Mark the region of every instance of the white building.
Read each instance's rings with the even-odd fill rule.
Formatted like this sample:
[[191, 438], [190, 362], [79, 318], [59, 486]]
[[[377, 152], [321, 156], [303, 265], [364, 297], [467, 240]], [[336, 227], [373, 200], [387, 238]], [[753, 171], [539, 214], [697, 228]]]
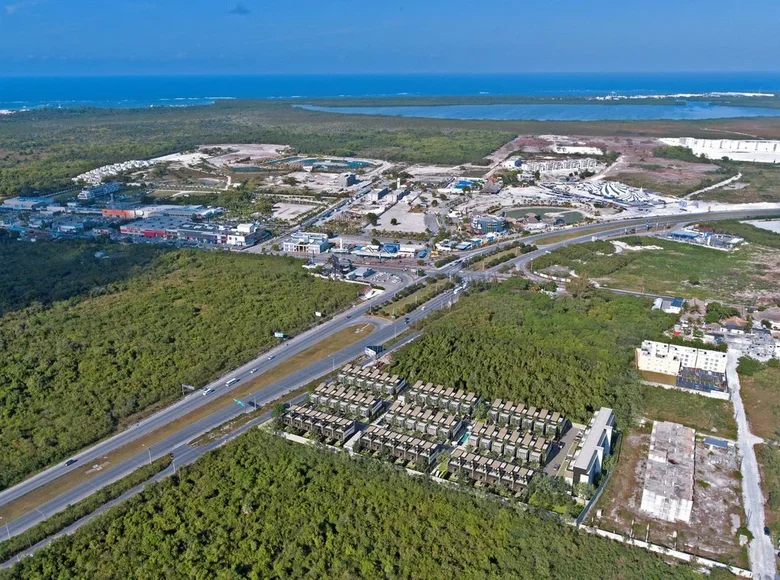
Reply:
[[321, 253], [327, 250], [329, 246], [328, 238], [327, 234], [321, 233], [313, 233], [301, 232], [292, 236], [289, 240], [283, 242], [282, 248], [285, 252], [314, 254]]
[[615, 417], [611, 408], [600, 408], [594, 415], [584, 432], [574, 455], [570, 461], [565, 474], [566, 481], [573, 486], [582, 483], [593, 484], [597, 475], [601, 473], [604, 457], [611, 453], [611, 444], [613, 432], [615, 425]]
[[636, 358], [637, 368], [641, 371], [651, 372], [674, 376], [678, 375], [682, 368], [688, 368], [723, 374], [726, 372], [727, 354], [722, 352], [675, 345], [651, 341], [643, 341], [641, 348], [636, 349]]
[[547, 160], [526, 161], [522, 163], [521, 167], [522, 171], [532, 173], [538, 171], [541, 173], [555, 171], [578, 171], [584, 169], [589, 169], [594, 168], [597, 164], [596, 160], [591, 158], [585, 158], [583, 159]]

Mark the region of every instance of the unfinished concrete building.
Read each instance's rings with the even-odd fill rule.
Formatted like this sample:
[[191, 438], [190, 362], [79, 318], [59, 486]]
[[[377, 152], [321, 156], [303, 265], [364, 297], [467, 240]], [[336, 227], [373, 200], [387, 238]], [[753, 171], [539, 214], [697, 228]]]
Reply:
[[666, 422], [654, 422], [652, 431], [641, 504], [641, 510], [656, 518], [671, 522], [681, 521], [686, 523], [690, 521], [693, 501], [695, 431], [676, 423]]

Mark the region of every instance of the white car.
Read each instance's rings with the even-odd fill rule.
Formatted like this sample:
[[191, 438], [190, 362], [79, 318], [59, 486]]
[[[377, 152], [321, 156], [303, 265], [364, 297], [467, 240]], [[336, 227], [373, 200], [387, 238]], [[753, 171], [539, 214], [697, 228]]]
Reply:
[[202, 394], [205, 396], [215, 391], [214, 390], [214, 389], [209, 387], [204, 389], [203, 388]]
[[254, 368], [250, 369], [250, 374], [255, 374], [258, 370], [257, 368]]

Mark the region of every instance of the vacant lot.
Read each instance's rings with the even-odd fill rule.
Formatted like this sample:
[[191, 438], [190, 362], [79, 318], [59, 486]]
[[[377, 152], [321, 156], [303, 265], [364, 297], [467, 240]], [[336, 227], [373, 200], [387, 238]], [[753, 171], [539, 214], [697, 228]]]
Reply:
[[765, 500], [765, 509], [766, 525], [770, 527], [775, 541], [780, 537], [780, 449], [773, 445], [763, 444], [755, 447], [761, 475], [761, 484]]
[[702, 193], [693, 198], [696, 199], [716, 201], [730, 203], [774, 202], [780, 202], [780, 167], [771, 164], [745, 163], [731, 163], [725, 165], [733, 174], [742, 173], [742, 178], [736, 182], [725, 187]]
[[[729, 252], [662, 239], [633, 237], [621, 240], [634, 247], [646, 246], [638, 251], [616, 252], [611, 243], [593, 242], [561, 249], [534, 261], [534, 269], [541, 270], [556, 265], [573, 269], [579, 276], [587, 276], [606, 286], [648, 293], [751, 303], [773, 303], [780, 299], [780, 250], [746, 243]], [[660, 249], [645, 247], [654, 245]]]
[[672, 523], [655, 519], [640, 509], [652, 423], [648, 421], [643, 427], [626, 432], [622, 443], [618, 464], [592, 515], [601, 509], [602, 517], [592, 516], [593, 524], [607, 530], [648, 540], [654, 543], [674, 548], [742, 567], [747, 565], [746, 551], [738, 545], [738, 530], [744, 520], [739, 479], [735, 474], [740, 466], [735, 449], [709, 451], [703, 443], [697, 441], [695, 452], [694, 491], [693, 509], [689, 523], [680, 522]]
[[780, 439], [780, 424], [777, 423], [780, 416], [780, 368], [771, 368], [767, 367], [751, 376], [740, 375], [741, 394], [749, 422], [753, 433], [765, 439]]
[[706, 397], [696, 394], [650, 386], [643, 386], [643, 403], [642, 412], [645, 417], [651, 420], [668, 421], [679, 423], [703, 433], [707, 433], [736, 440], [737, 429], [733, 414], [733, 408], [731, 402]]
[[316, 321], [315, 310], [330, 314], [354, 300], [354, 286], [316, 279], [303, 272], [300, 260], [243, 254], [176, 251], [162, 255], [141, 274], [107, 288], [103, 294], [76, 300], [57, 302], [47, 309], [33, 307], [6, 314], [0, 321], [0, 420], [0, 487], [4, 487], [114, 431], [123, 422], [153, 406], [176, 399], [183, 383], [200, 385], [247, 360], [274, 342], [273, 331], [294, 334]]

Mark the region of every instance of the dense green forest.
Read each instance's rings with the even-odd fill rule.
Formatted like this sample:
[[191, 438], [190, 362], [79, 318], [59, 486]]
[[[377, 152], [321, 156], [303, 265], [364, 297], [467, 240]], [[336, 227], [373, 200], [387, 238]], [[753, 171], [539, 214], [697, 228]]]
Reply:
[[582, 533], [556, 521], [413, 477], [378, 461], [335, 454], [288, 442], [255, 429], [228, 445], [213, 452], [177, 475], [153, 486], [79, 530], [75, 535], [56, 540], [52, 545], [6, 571], [0, 571], [0, 578], [38, 579], [65, 578], [485, 578], [667, 579], [699, 577], [684, 565], [668, 565], [657, 555]]
[[557, 410], [576, 421], [587, 421], [593, 410], [603, 405], [613, 407], [622, 421], [636, 414], [641, 406], [641, 391], [637, 388], [632, 364], [635, 348], [645, 339], [657, 339], [673, 322], [673, 317], [650, 309], [650, 301], [598, 292], [587, 298], [566, 298], [552, 299], [545, 295], [521, 289], [527, 285], [526, 280], [511, 280], [464, 298], [446, 315], [427, 323], [422, 337], [399, 352], [391, 371], [408, 378], [412, 383], [419, 379], [472, 390], [489, 400], [498, 397]]
[[313, 278], [302, 269], [300, 259], [180, 250], [163, 253], [139, 275], [106, 285], [103, 294], [56, 302], [46, 309], [40, 304], [5, 314], [0, 320], [0, 465], [0, 489], [114, 431], [121, 421], [156, 403], [175, 399], [182, 383], [200, 385], [247, 360], [274, 341], [273, 332], [278, 330], [292, 335], [316, 320], [315, 311], [331, 313], [355, 299], [355, 286]]
[[111, 284], [136, 274], [166, 250], [162, 246], [145, 245], [120, 246], [113, 244], [84, 241], [39, 241], [35, 243], [21, 242], [0, 236], [0, 262], [2, 266], [0, 273], [0, 314], [29, 306], [36, 302], [44, 305], [78, 296], [87, 292], [96, 295], [110, 291]]
[[698, 121], [602, 122], [475, 121], [348, 115], [310, 111], [291, 106], [301, 101], [244, 101], [236, 100], [200, 107], [108, 110], [90, 109], [36, 110], [0, 117], [0, 196], [51, 190], [70, 184], [70, 177], [101, 165], [136, 158], [147, 158], [215, 143], [274, 143], [290, 145], [300, 152], [313, 154], [370, 156], [396, 161], [452, 164], [485, 163], [484, 157], [518, 134], [619, 135], [686, 136], [728, 139], [733, 131], [748, 132], [758, 138], [780, 137], [780, 119], [731, 119]]

